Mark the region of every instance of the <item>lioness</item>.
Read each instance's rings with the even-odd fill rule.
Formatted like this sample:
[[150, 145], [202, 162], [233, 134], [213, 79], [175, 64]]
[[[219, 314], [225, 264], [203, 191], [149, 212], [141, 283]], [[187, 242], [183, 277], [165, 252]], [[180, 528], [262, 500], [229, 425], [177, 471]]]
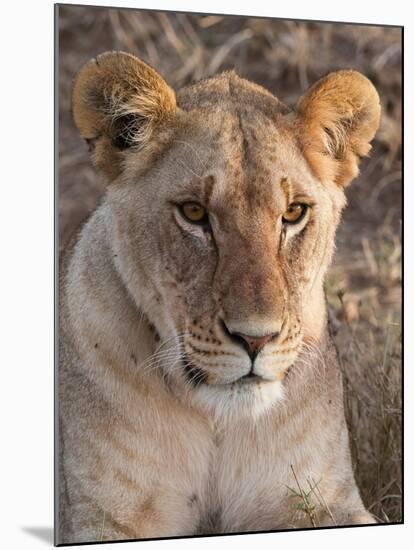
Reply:
[[108, 181], [105, 198], [66, 252], [61, 269], [59, 350], [60, 434], [59, 526], [57, 540], [61, 543], [282, 529], [296, 527], [373, 523], [363, 504], [353, 477], [343, 405], [341, 376], [328, 332], [323, 280], [334, 249], [334, 236], [345, 202], [344, 187], [357, 175], [359, 159], [367, 154], [381, 117], [378, 94], [368, 79], [351, 69], [331, 73], [311, 87], [292, 111], [266, 90], [230, 71], [185, 88], [176, 94], [153, 68], [129, 53], [108, 52], [90, 61], [81, 69], [74, 83], [73, 106], [75, 123], [91, 148], [93, 161]]

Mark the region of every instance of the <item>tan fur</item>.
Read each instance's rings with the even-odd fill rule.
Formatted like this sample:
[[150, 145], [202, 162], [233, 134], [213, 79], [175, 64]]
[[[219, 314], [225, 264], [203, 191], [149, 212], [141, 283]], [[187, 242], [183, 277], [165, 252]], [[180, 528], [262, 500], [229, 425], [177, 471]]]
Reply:
[[347, 185], [358, 173], [358, 166], [360, 158], [367, 155], [371, 149], [370, 142], [378, 129], [380, 116], [380, 105], [378, 93], [368, 79], [356, 71], [350, 70], [343, 70], [328, 75], [316, 83], [299, 102], [297, 107], [301, 129], [303, 133], [304, 154], [314, 171], [322, 180], [333, 181], [341, 185]]
[[[82, 136], [93, 141], [95, 163], [108, 179], [106, 198], [82, 229], [74, 247], [66, 252], [61, 271], [60, 310], [60, 472], [59, 543], [277, 529], [312, 525], [289, 488], [297, 489], [294, 473], [305, 490], [316, 481], [325, 502], [313, 498], [317, 525], [366, 523], [374, 521], [363, 505], [353, 478], [343, 406], [341, 376], [327, 330], [323, 280], [333, 252], [335, 231], [345, 202], [343, 186], [356, 171], [357, 157], [367, 154], [378, 120], [379, 108], [375, 91], [367, 79], [352, 71], [333, 73], [311, 88], [293, 113], [266, 90], [229, 72], [174, 93], [154, 70], [129, 54], [108, 53], [82, 68], [74, 87], [74, 115]], [[244, 348], [227, 334], [226, 330], [259, 337], [276, 332], [280, 334], [265, 345], [253, 364], [259, 379], [240, 381], [253, 366]], [[210, 215], [211, 231], [187, 223], [175, 205], [192, 200], [203, 204]], [[286, 227], [282, 215], [293, 201], [311, 205], [302, 223]], [[114, 131], [114, 98], [122, 98], [123, 114]], [[344, 114], [354, 119], [344, 124]]]
[[[93, 59], [83, 67], [77, 76], [73, 90], [73, 115], [81, 135], [89, 142], [94, 150], [93, 158], [97, 167], [105, 171], [109, 179], [113, 179], [119, 175], [121, 169], [119, 152], [113, 145], [113, 140], [121, 135], [135, 145], [143, 145], [150, 140], [153, 129], [176, 110], [175, 93], [154, 70], [142, 61], [129, 54], [117, 52], [108, 52]], [[136, 119], [140, 121], [139, 125], [133, 124]], [[125, 116], [129, 118], [125, 125]], [[119, 127], [124, 121], [124, 128]]]

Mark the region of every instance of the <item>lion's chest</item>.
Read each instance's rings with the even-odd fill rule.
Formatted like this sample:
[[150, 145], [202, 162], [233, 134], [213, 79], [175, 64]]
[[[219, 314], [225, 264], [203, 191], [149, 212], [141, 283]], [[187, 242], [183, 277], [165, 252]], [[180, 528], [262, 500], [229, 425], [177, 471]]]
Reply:
[[262, 473], [247, 471], [242, 467], [237, 467], [233, 472], [223, 468], [210, 480], [208, 496], [201, 506], [199, 531], [206, 533], [222, 533], [272, 529], [276, 528], [280, 521], [280, 517], [286, 504], [287, 490], [279, 480], [283, 479], [283, 474], [275, 475], [275, 470]]
[[301, 477], [316, 476], [323, 467], [323, 459], [314, 453], [310, 447], [312, 441], [305, 436], [296, 441], [291, 440], [292, 428], [284, 428], [252, 433], [239, 431], [224, 435], [216, 447], [210, 467], [208, 485], [205, 498], [200, 504], [200, 532], [239, 532], [243, 531], [275, 529], [291, 522], [296, 508], [291, 490], [296, 488], [293, 470], [301, 473]]
[[322, 419], [317, 418], [316, 411], [305, 408], [284, 424], [267, 422], [255, 429], [245, 430], [235, 428], [224, 433], [218, 438], [209, 471], [208, 491], [201, 508], [200, 532], [234, 532], [278, 529], [297, 522], [300, 502], [294, 493], [299, 491], [298, 482], [306, 491], [313, 482], [328, 481], [328, 474], [338, 450], [332, 443], [330, 422], [325, 422], [324, 430]]

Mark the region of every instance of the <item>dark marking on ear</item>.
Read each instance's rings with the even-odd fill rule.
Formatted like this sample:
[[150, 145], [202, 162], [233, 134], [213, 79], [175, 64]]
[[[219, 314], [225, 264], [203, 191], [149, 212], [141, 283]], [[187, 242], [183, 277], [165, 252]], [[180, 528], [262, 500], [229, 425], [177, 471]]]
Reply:
[[85, 139], [86, 143], [87, 143], [89, 152], [92, 153], [94, 152], [96, 146], [96, 142], [97, 142], [99, 136], [98, 136], [94, 138]]
[[123, 116], [116, 118], [112, 124], [111, 131], [113, 134], [112, 143], [117, 149], [124, 150], [135, 144], [135, 138], [145, 123], [144, 117], [134, 114], [127, 114]]
[[132, 144], [131, 142], [127, 140], [126, 136], [125, 136], [121, 134], [112, 140], [112, 145], [115, 147], [120, 150], [124, 150], [130, 147]]

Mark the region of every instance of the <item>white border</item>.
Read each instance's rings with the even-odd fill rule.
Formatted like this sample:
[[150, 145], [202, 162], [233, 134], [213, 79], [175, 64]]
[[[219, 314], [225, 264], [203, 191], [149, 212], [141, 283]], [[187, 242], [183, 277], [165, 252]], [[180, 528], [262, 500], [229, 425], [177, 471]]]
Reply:
[[[1, 241], [0, 298], [0, 367], [2, 376], [0, 406], [1, 429], [0, 544], [5, 549], [35, 549], [49, 545], [23, 529], [52, 527], [53, 513], [52, 483], [53, 383], [53, 2], [49, 0], [21, 1], [2, 4], [0, 105], [1, 117], [0, 237]], [[409, 17], [409, 3], [402, 0], [367, 2], [356, 0], [337, 2], [291, 0], [275, 5], [267, 0], [242, 1], [216, 0], [176, 0], [106, 1], [85, 3], [86, 4], [270, 16], [294, 18], [405, 25], [406, 59], [406, 98], [411, 98], [411, 105], [406, 106], [405, 121], [413, 121], [413, 19]], [[307, 548], [309, 544], [322, 549], [374, 546], [377, 550], [394, 546], [407, 547], [406, 541], [413, 538], [413, 475], [407, 470], [405, 480], [406, 489], [405, 525], [328, 531], [285, 533], [142, 543], [116, 544], [107, 548], [191, 548], [196, 547], [221, 548], [247, 548], [259, 544], [266, 548], [282, 547]], [[405, 396], [406, 414], [405, 462], [411, 470], [414, 463], [412, 438], [414, 411], [408, 388], [414, 387], [411, 365], [414, 338], [406, 342]], [[405, 205], [413, 205], [413, 154], [407, 158], [405, 177]], [[412, 128], [406, 123], [406, 150], [410, 151], [414, 146]], [[413, 223], [406, 225], [405, 242], [413, 243]], [[412, 273], [412, 258], [406, 246], [406, 273]], [[406, 314], [406, 334], [413, 325], [413, 315]]]

